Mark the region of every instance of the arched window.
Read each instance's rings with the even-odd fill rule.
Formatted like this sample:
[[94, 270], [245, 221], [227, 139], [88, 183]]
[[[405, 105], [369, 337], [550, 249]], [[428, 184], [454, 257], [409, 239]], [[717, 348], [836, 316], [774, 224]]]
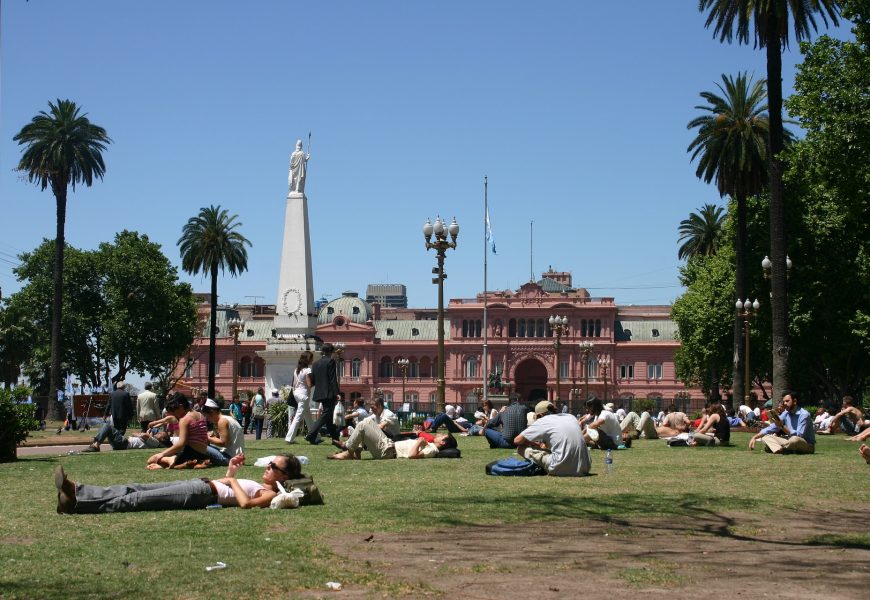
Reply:
[[593, 379], [597, 378], [598, 367], [598, 363], [596, 358], [590, 356], [588, 360], [586, 368], [587, 368], [587, 373], [589, 378]]
[[419, 362], [420, 374], [420, 378], [428, 378], [432, 377], [431, 366], [431, 359], [428, 357], [422, 357]]
[[408, 377], [415, 378], [420, 378], [420, 371], [419, 364], [416, 358], [411, 358], [409, 363], [408, 372]]
[[546, 329], [545, 320], [543, 319], [538, 319], [537, 324], [537, 337], [546, 337], [546, 332], [545, 334]]
[[519, 319], [518, 326], [517, 337], [521, 338], [526, 337], [526, 320], [524, 319]]
[[393, 400], [393, 393], [389, 391], [385, 391], [383, 394], [383, 398], [385, 406], [388, 407]]
[[256, 378], [260, 378], [264, 377], [264, 372], [265, 370], [264, 366], [264, 362], [259, 356], [253, 360], [252, 377]]
[[587, 325], [587, 320], [582, 318], [581, 323], [581, 337], [587, 337], [588, 332]]
[[595, 337], [601, 337], [601, 320], [596, 318], [595, 323]]
[[462, 337], [468, 337], [469, 333], [468, 320], [463, 320], [462, 323]]
[[480, 320], [476, 320], [475, 323], [475, 337], [479, 338], [482, 337], [482, 321]]
[[361, 359], [357, 357], [357, 358], [352, 359], [351, 366], [351, 377], [358, 380], [361, 376]]
[[252, 377], [252, 365], [251, 358], [247, 356], [241, 358], [239, 368], [239, 377], [244, 378], [248, 378]]
[[509, 328], [508, 337], [512, 338], [517, 336], [517, 324], [516, 319], [513, 319], [513, 318], [509, 320]]
[[342, 358], [337, 361], [337, 377], [342, 379], [345, 375], [345, 360]]
[[393, 363], [390, 357], [383, 357], [380, 362], [379, 376], [384, 378], [388, 378], [393, 377]]
[[477, 378], [478, 364], [476, 356], [471, 356], [466, 359], [465, 363], [464, 376], [467, 378]]

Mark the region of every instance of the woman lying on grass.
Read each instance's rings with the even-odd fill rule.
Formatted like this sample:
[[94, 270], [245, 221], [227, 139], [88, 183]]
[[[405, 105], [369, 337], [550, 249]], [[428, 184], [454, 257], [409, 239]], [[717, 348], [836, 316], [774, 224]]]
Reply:
[[166, 510], [194, 510], [217, 504], [227, 507], [236, 506], [241, 508], [268, 507], [279, 491], [277, 483], [301, 477], [301, 466], [297, 458], [290, 454], [278, 454], [268, 465], [262, 475], [262, 483], [246, 479], [236, 479], [236, 472], [244, 464], [244, 454], [232, 457], [224, 478], [212, 481], [207, 478], [144, 484], [131, 483], [106, 487], [75, 483], [68, 479], [61, 465], [55, 470], [55, 485], [58, 491], [57, 513], [105, 513]]

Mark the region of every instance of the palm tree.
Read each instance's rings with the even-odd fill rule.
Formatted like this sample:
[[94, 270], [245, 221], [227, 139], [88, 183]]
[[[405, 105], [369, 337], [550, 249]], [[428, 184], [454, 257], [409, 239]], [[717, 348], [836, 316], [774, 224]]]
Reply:
[[[764, 189], [769, 179], [767, 150], [769, 123], [767, 113], [765, 83], [763, 79], [755, 82], [743, 72], [735, 78], [723, 74], [718, 93], [706, 91], [700, 94], [707, 104], [694, 107], [706, 113], [690, 121], [688, 129], [697, 128], [697, 136], [688, 147], [692, 160], [699, 159], [696, 175], [708, 183], [715, 180], [720, 196], [730, 195], [736, 200], [737, 214], [735, 289], [737, 298], [746, 298], [746, 199]], [[733, 390], [739, 395], [744, 389], [743, 375], [744, 347], [742, 343], [742, 318], [737, 314], [734, 327], [735, 362], [733, 368]]]
[[678, 258], [687, 259], [699, 256], [711, 256], [715, 254], [720, 243], [724, 221], [723, 208], [707, 203], [698, 213], [691, 212], [688, 219], [681, 221], [679, 228], [679, 242], [683, 242], [678, 251]]
[[247, 253], [245, 245], [251, 246], [251, 242], [235, 229], [242, 225], [236, 221], [237, 215], [230, 215], [218, 205], [201, 209], [198, 215], [188, 220], [178, 241], [184, 271], [192, 275], [202, 273], [211, 276], [208, 393], [209, 398], [215, 398], [215, 370], [217, 287], [218, 271], [228, 270], [231, 275], [235, 276], [247, 270]]
[[[738, 43], [748, 44], [751, 37], [756, 47], [766, 48], [769, 118], [770, 232], [771, 244], [770, 257], [772, 262], [771, 283], [773, 388], [775, 398], [788, 388], [788, 324], [785, 207], [784, 189], [782, 180], [783, 168], [780, 156], [785, 144], [782, 115], [782, 48], [789, 45], [789, 15], [793, 24], [795, 40], [801, 41], [817, 30], [817, 15], [827, 27], [829, 18], [833, 26], [838, 24], [840, 0], [699, 0], [699, 12], [708, 11], [705, 27], [714, 27], [714, 36], [730, 43], [736, 34]], [[750, 34], [750, 23], [754, 23], [754, 34]]]
[[72, 186], [73, 192], [77, 183], [91, 186], [95, 177], [102, 179], [106, 170], [102, 154], [111, 140], [103, 128], [91, 123], [73, 101], [58, 99], [55, 105], [49, 101], [49, 112], [41, 111], [12, 139], [25, 146], [17, 169], [26, 172], [29, 181], [38, 183], [43, 191], [50, 186], [56, 200], [56, 219], [55, 262], [53, 274], [53, 292], [50, 371], [49, 382], [51, 395], [63, 388], [61, 374], [61, 332], [63, 293], [63, 279], [65, 240], [65, 222], [68, 186]]

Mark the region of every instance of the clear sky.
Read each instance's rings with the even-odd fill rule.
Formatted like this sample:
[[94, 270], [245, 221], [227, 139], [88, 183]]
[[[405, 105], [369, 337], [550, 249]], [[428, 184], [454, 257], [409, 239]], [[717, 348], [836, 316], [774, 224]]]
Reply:
[[[714, 41], [694, 3], [679, 0], [622, 2], [418, 1], [128, 1], [2, 0], [2, 82], [0, 104], [0, 284], [5, 295], [20, 288], [11, 271], [16, 255], [55, 235], [55, 199], [14, 172], [21, 150], [11, 139], [50, 99], [72, 98], [115, 140], [106, 153], [106, 179], [70, 195], [66, 239], [75, 247], [92, 248], [124, 228], [146, 233], [178, 265], [177, 241], [184, 223], [204, 206], [218, 204], [237, 214], [251, 243], [248, 273], [218, 282], [221, 303], [275, 303], [289, 156], [296, 139], [312, 134], [307, 185], [316, 297], [354, 290], [364, 295], [368, 283], [405, 283], [412, 306], [435, 306], [437, 293], [430, 281], [434, 255], [424, 249], [421, 227], [428, 216], [456, 217], [461, 226], [458, 248], [447, 255], [447, 297], [472, 297], [483, 288], [483, 177], [489, 177], [490, 213], [498, 254], [489, 259], [489, 289], [514, 289], [549, 267], [573, 272], [574, 284], [623, 304], [670, 303], [678, 296], [677, 226], [692, 210], [719, 199], [715, 189], [698, 181], [686, 150], [694, 134], [685, 125], [698, 113], [699, 91], [712, 89], [722, 74], [745, 70], [764, 77], [764, 52]], [[799, 53], [796, 44], [784, 55], [784, 85], [789, 94]], [[207, 280], [182, 274], [199, 292], [208, 290]], [[530, 264], [530, 221], [534, 221], [534, 253]], [[834, 33], [848, 38], [848, 27]]]

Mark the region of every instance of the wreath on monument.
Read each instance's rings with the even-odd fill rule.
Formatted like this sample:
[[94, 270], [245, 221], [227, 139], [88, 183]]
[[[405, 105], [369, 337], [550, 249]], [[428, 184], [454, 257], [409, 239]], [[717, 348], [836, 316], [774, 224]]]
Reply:
[[[282, 306], [286, 314], [291, 315], [301, 314], [302, 310], [302, 297], [299, 289], [290, 287], [285, 291], [282, 297]], [[296, 301], [295, 306], [292, 311], [288, 304], [288, 297], [291, 293], [295, 294]]]

